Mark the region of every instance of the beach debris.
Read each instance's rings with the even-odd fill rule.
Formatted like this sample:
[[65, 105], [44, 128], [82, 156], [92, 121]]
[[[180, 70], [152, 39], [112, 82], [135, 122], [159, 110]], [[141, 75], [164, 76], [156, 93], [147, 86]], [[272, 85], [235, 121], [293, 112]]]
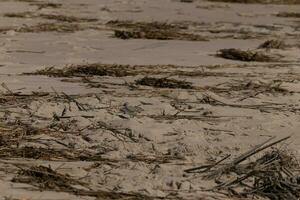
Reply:
[[276, 93], [286, 94], [290, 93], [289, 91], [281, 86], [283, 82], [279, 81], [264, 82], [260, 81], [236, 81], [238, 82], [232, 84], [228, 84], [228, 86], [227, 91], [231, 91], [229, 92], [236, 91], [240, 93], [238, 94], [246, 95], [249, 97], [254, 97], [260, 94], [278, 94]]
[[111, 27], [115, 29], [114, 31], [114, 35], [116, 38], [127, 39], [146, 39], [169, 40], [178, 40], [199, 41], [207, 41], [209, 40], [205, 37], [198, 34], [187, 33], [188, 25], [184, 24], [174, 23], [149, 22], [141, 22], [121, 21], [117, 20], [115, 21], [109, 21], [106, 25]]
[[30, 3], [30, 5], [35, 6], [39, 7], [38, 8], [38, 10], [45, 9], [43, 8], [48, 8], [57, 9], [62, 7], [62, 4], [60, 3], [56, 3], [50, 2], [52, 3], [48, 2], [37, 2], [33, 3]]
[[138, 85], [149, 86], [157, 88], [175, 88], [188, 89], [192, 89], [194, 88], [190, 82], [183, 81], [174, 79], [166, 78], [165, 78], [145, 77], [144, 78], [137, 80], [136, 83]]
[[249, 4], [253, 3], [254, 5], [254, 3], [267, 4], [300, 4], [300, 1], [298, 0], [208, 0], [214, 2], [218, 2], [235, 3], [244, 3]]
[[193, 3], [195, 1], [193, 0], [180, 0], [180, 2], [189, 3]]
[[289, 46], [286, 44], [285, 43], [283, 40], [279, 40], [273, 39], [272, 40], [268, 40], [258, 46], [258, 49], [284, 49]]
[[[300, 181], [299, 164], [295, 156], [289, 151], [279, 148], [274, 148], [274, 146], [283, 142], [291, 138], [291, 136], [288, 136], [274, 141], [275, 137], [273, 137], [254, 147], [248, 151], [235, 158], [231, 161], [228, 161], [231, 156], [230, 155], [226, 155], [218, 161], [212, 164], [205, 165], [184, 170], [187, 173], [200, 173], [204, 179], [210, 179], [215, 180], [216, 186], [210, 189], [210, 191], [221, 192], [231, 197], [247, 198], [248, 197], [261, 197], [268, 198], [272, 200], [285, 199], [298, 199], [300, 196]], [[269, 151], [264, 151], [271, 148]]]
[[67, 175], [63, 175], [58, 173], [49, 167], [41, 166], [32, 166], [34, 167], [25, 168], [21, 168], [17, 176], [13, 178], [12, 182], [25, 183], [30, 184], [42, 189], [59, 190], [72, 190], [72, 186], [73, 184], [77, 184], [80, 182], [77, 182], [72, 179]]
[[278, 17], [293, 18], [300, 18], [300, 12], [280, 12], [275, 15]]
[[58, 172], [50, 167], [40, 165], [38, 166], [24, 167], [18, 166], [20, 169], [17, 176], [12, 179], [12, 182], [29, 184], [38, 188], [41, 190], [45, 190], [61, 192], [67, 192], [76, 195], [88, 196], [92, 197], [96, 197], [100, 199], [119, 199], [138, 200], [147, 199], [145, 200], [156, 199], [145, 195], [140, 194], [128, 193], [119, 193], [114, 191], [96, 190], [92, 190], [86, 187], [87, 184], [81, 181], [73, 179], [72, 177], [67, 174], [62, 174]]
[[93, 64], [85, 64], [79, 65], [67, 66], [61, 69], [56, 68], [52, 67], [47, 68], [31, 73], [25, 73], [28, 75], [43, 75], [57, 77], [74, 77], [95, 76], [108, 76], [119, 77], [128, 76], [132, 73], [128, 71], [129, 65], [116, 65], [112, 64], [112, 65], [107, 64], [95, 63]]
[[113, 35], [117, 38], [124, 39], [147, 39], [166, 40], [180, 40], [199, 41], [207, 41], [209, 40], [200, 35], [186, 33], [182, 33], [166, 30], [137, 30], [139, 31], [131, 30], [115, 30]]
[[228, 48], [230, 49], [221, 49], [217, 52], [217, 56], [220, 57], [227, 59], [243, 61], [248, 62], [273, 62], [278, 60], [277, 58], [264, 54], [264, 53], [251, 50], [246, 50], [246, 51], [238, 49], [232, 48]]
[[25, 25], [23, 27], [17, 28], [16, 27], [15, 31], [20, 32], [37, 32], [35, 33], [42, 32], [68, 32], [70, 33], [78, 31], [83, 30], [83, 28], [77, 24], [69, 23], [40, 23], [38, 24], [29, 26]]
[[73, 23], [90, 22], [95, 22], [99, 20], [95, 18], [76, 17], [74, 16], [61, 15], [55, 14], [48, 14], [29, 12], [21, 12], [19, 13], [6, 13], [5, 12], [4, 17], [17, 18], [39, 18], [51, 20], [55, 20], [61, 22]]

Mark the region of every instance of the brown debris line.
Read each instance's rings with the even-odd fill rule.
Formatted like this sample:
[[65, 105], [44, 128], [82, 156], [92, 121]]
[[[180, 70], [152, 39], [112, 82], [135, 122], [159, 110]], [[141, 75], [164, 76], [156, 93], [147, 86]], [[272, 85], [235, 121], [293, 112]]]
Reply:
[[300, 4], [300, 0], [209, 0], [207, 1], [218, 2], [235, 3], [243, 3], [250, 4], [254, 3], [265, 4]]
[[46, 8], [51, 8], [55, 9], [63, 7], [62, 6], [62, 4], [60, 3], [54, 3], [50, 2], [52, 3], [48, 2], [47, 3], [41, 2], [37, 2], [35, 3], [31, 3], [30, 5], [39, 7], [38, 8], [38, 10]]
[[0, 0], [3, 1], [9, 1], [22, 2], [31, 2], [29, 3], [34, 2], [40, 2], [37, 0]]
[[51, 67], [49, 68], [43, 69], [33, 73], [26, 73], [26, 75], [44, 75], [56, 77], [74, 77], [95, 76], [107, 76], [120, 77], [134, 75], [134, 73], [128, 70], [133, 69], [128, 65], [115, 65], [95, 63], [96, 64], [89, 64], [70, 66], [64, 67], [63, 69], [59, 69]]
[[290, 111], [294, 112], [298, 109], [286, 107], [285, 105], [281, 104], [266, 103], [260, 104], [243, 104], [231, 103], [225, 102], [216, 98], [215, 99], [212, 95], [206, 94], [204, 93], [202, 98], [198, 98], [199, 102], [203, 104], [207, 104], [215, 106], [226, 106], [235, 108], [250, 109], [258, 110], [263, 111], [267, 111], [271, 110], [276, 111]]
[[[272, 200], [285, 199], [298, 199], [300, 196], [300, 181], [299, 164], [296, 157], [292, 153], [287, 150], [282, 150], [282, 148], [275, 148], [273, 147], [291, 138], [288, 136], [281, 139], [273, 141], [276, 137], [273, 137], [242, 154], [231, 161], [227, 161], [231, 155], [228, 155], [214, 163], [184, 170], [187, 173], [201, 173], [205, 179], [214, 179], [217, 185], [210, 190], [224, 193], [231, 197], [247, 198], [248, 197], [261, 197], [268, 198]], [[261, 153], [269, 148], [274, 148], [265, 153]], [[249, 158], [256, 156], [254, 161]], [[260, 156], [257, 155], [261, 152]], [[225, 160], [227, 163], [224, 164]]]
[[195, 1], [193, 0], [180, 0], [180, 2], [187, 3], [193, 3]]
[[106, 76], [119, 77], [140, 75], [147, 74], [164, 74], [190, 76], [220, 76], [223, 74], [204, 72], [198, 70], [193, 72], [194, 73], [177, 70], [176, 69], [184, 66], [168, 65], [131, 65], [115, 64], [111, 64], [93, 63], [91, 64], [83, 64], [67, 66], [61, 69], [50, 67], [30, 73], [23, 73], [26, 75], [43, 75], [57, 77], [75, 77], [98, 76]]
[[20, 169], [18, 175], [12, 179], [12, 182], [25, 183], [35, 186], [41, 189], [48, 189], [57, 191], [62, 190], [72, 190], [74, 184], [78, 184], [80, 182], [74, 181], [76, 180], [71, 179], [69, 175], [63, 175], [58, 173], [49, 167], [39, 166], [33, 166], [33, 167], [22, 169]]
[[166, 40], [179, 40], [198, 41], [208, 41], [208, 39], [203, 36], [194, 34], [185, 33], [181, 33], [172, 31], [158, 30], [136, 31], [135, 31], [115, 30], [114, 35], [116, 38], [125, 39], [147, 39]]
[[268, 40], [258, 46], [259, 49], [284, 49], [288, 47], [290, 45], [287, 45], [283, 40], [279, 40], [273, 39], [272, 40]]
[[[281, 93], [285, 94], [290, 93], [287, 89], [281, 87], [282, 82], [276, 82], [272, 81], [268, 83], [251, 81], [244, 81], [242, 82], [238, 82], [235, 84], [230, 84], [228, 88], [224, 89], [226, 92], [235, 91], [241, 91], [243, 94], [246, 93], [254, 94], [252, 95], [255, 96], [261, 93], [271, 93], [269, 94], [277, 93]], [[218, 90], [217, 88], [214, 90]]]
[[[178, 114], [171, 114], [173, 115], [168, 114], [156, 115], [141, 115], [138, 117], [147, 117], [160, 121], [169, 121], [185, 119], [186, 120], [195, 120], [211, 122], [221, 121], [225, 121], [230, 120], [231, 117], [229, 116], [212, 116], [203, 114], [195, 115], [188, 115], [180, 114], [176, 113]], [[209, 103], [212, 105], [213, 105], [213, 103]], [[200, 102], [203, 103], [205, 102]], [[208, 104], [207, 101], [206, 103]]]
[[18, 13], [6, 13], [3, 15], [4, 17], [17, 18], [25, 18], [30, 17], [34, 14], [31, 12], [20, 12]]
[[117, 20], [115, 21], [109, 21], [106, 25], [114, 28], [124, 28], [127, 30], [114, 30], [114, 35], [116, 38], [127, 39], [146, 39], [169, 40], [178, 40], [199, 41], [208, 41], [208, 39], [201, 35], [184, 32], [182, 31], [188, 29], [188, 27], [186, 24], [172, 23], [150, 22], [141, 22], [121, 21]]
[[122, 193], [118, 193], [113, 191], [109, 191], [99, 190], [95, 191], [88, 189], [79, 189], [75, 186], [85, 187], [87, 184], [83, 182], [76, 180], [72, 178], [67, 174], [63, 174], [59, 173], [51, 168], [40, 165], [41, 166], [23, 167], [19, 167], [20, 169], [17, 176], [12, 179], [12, 182], [29, 184], [36, 187], [41, 190], [45, 190], [61, 192], [65, 192], [80, 196], [88, 196], [95, 197], [101, 199], [120, 199], [137, 200], [141, 200], [145, 199], [148, 200], [153, 199], [157, 199], [157, 198], [144, 195], [140, 194]]
[[33, 147], [22, 147], [18, 148], [10, 147], [4, 147], [6, 148], [1, 148], [0, 158], [8, 158], [6, 157], [13, 158], [27, 158], [31, 159], [48, 160], [60, 160], [64, 159], [71, 160], [77, 160], [75, 155], [73, 155], [73, 150], [72, 153], [65, 149], [59, 150], [47, 148]]
[[112, 160], [108, 160], [102, 157], [103, 156], [101, 155], [110, 150], [106, 150], [102, 149], [98, 152], [81, 151], [77, 150], [69, 149], [54, 149], [50, 148], [34, 147], [31, 146], [19, 147], [6, 146], [2, 148], [1, 147], [0, 158], [23, 158], [40, 160], [55, 161], [100, 161], [115, 162]]
[[138, 85], [149, 86], [157, 88], [167, 88], [174, 89], [172, 88], [188, 89], [192, 89], [194, 88], [190, 82], [183, 81], [174, 79], [166, 78], [160, 78], [148, 77], [144, 77], [144, 78], [137, 80], [136, 83]]
[[[102, 76], [123, 77], [127, 76], [148, 75], [164, 75], [169, 76], [192, 77], [207, 77], [211, 76], [216, 77], [255, 77], [263, 75], [261, 74], [254, 74], [250, 75], [248, 74], [244, 75], [238, 72], [221, 72], [198, 70], [205, 68], [213, 69], [227, 66], [225, 65], [202, 66], [192, 67], [196, 69], [190, 71], [185, 71], [181, 69], [186, 68], [190, 68], [189, 66], [175, 65], [137, 65], [115, 64], [92, 63], [90, 64], [68, 65], [62, 68], [48, 67], [41, 70], [35, 71], [37, 72], [24, 73], [24, 75], [43, 75], [55, 77], [64, 77], [68, 78], [75, 77], [81, 77], [85, 79], [81, 80], [77, 80], [81, 82], [89, 83], [91, 87], [97, 86], [97, 82], [94, 82], [87, 77], [91, 76]], [[243, 65], [227, 65], [234, 67], [249, 67], [245, 64]], [[263, 65], [269, 67], [275, 67], [274, 63], [269, 65]], [[8, 101], [0, 98], [0, 101]], [[39, 95], [44, 95], [42, 94], [36, 94]], [[278, 64], [277, 66], [282, 66]], [[251, 65], [252, 68], [254, 65]]]
[[142, 162], [150, 164], [161, 164], [170, 163], [175, 160], [183, 160], [185, 159], [177, 156], [169, 155], [149, 155], [137, 154], [135, 155], [131, 154], [133, 155], [128, 155], [126, 158], [134, 162]]
[[16, 18], [39, 18], [51, 20], [56, 20], [56, 21], [72, 23], [77, 22], [77, 23], [82, 22], [95, 22], [99, 20], [95, 18], [88, 18], [71, 16], [52, 14], [38, 14], [31, 12], [21, 12], [19, 13], [5, 13], [4, 15], [5, 17]]
[[18, 32], [37, 32], [35, 33], [44, 32], [65, 32], [70, 33], [83, 30], [83, 28], [77, 24], [65, 23], [38, 23], [40, 24], [29, 26], [24, 26], [20, 28], [15, 28], [14, 30]]
[[277, 17], [281, 17], [292, 18], [300, 18], [300, 12], [296, 13], [298, 12], [280, 12], [276, 14]]
[[40, 18], [55, 20], [65, 22], [94, 22], [95, 22], [99, 20], [95, 18], [87, 18], [71, 16], [60, 15], [46, 14], [41, 14], [39, 15], [38, 16], [38, 17], [42, 17]]
[[159, 22], [153, 21], [155, 22], [139, 22], [127, 21], [113, 20], [106, 23], [106, 25], [113, 27], [123, 28], [132, 29], [162, 29], [166, 30], [167, 29], [184, 29], [182, 30], [188, 29], [188, 24], [178, 23], [173, 23]]
[[[39, 129], [34, 128], [29, 125], [23, 124], [20, 122], [18, 121], [13, 123], [11, 122], [4, 125], [1, 124], [0, 127], [0, 147], [6, 147], [12, 145], [17, 145], [23, 140], [30, 136], [46, 133], [48, 132], [47, 130]], [[0, 155], [2, 153], [1, 151]]]
[[260, 52], [256, 52], [252, 50], [248, 50], [246, 51], [238, 49], [232, 48], [228, 48], [230, 49], [222, 49], [217, 52], [216, 56], [221, 57], [227, 59], [243, 61], [250, 62], [254, 61], [259, 62], [272, 62], [277, 61], [279, 60], [270, 56]]

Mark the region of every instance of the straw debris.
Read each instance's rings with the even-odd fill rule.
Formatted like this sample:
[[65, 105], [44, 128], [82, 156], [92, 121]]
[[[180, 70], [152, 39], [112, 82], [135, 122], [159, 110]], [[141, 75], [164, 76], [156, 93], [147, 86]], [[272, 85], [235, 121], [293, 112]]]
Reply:
[[292, 12], [280, 12], [275, 15], [278, 17], [293, 18], [300, 18], [300, 13]]
[[47, 190], [61, 192], [67, 192], [76, 195], [95, 197], [101, 199], [120, 199], [137, 200], [148, 199], [146, 200], [155, 199], [155, 197], [149, 197], [141, 194], [119, 193], [112, 191], [107, 191], [101, 190], [97, 191], [86, 189], [78, 189], [76, 186], [86, 187], [86, 184], [77, 180], [72, 179], [68, 174], [61, 174], [49, 167], [41, 166], [31, 166], [33, 167], [21, 168], [20, 169], [17, 176], [12, 179], [12, 182], [23, 183], [32, 185], [42, 190]]
[[202, 173], [204, 179], [214, 179], [217, 185], [210, 190], [217, 192], [223, 192], [231, 197], [247, 198], [264, 197], [272, 200], [287, 199], [298, 199], [300, 196], [300, 178], [298, 161], [294, 155], [286, 150], [275, 148], [264, 153], [253, 161], [250, 161], [250, 158], [265, 150], [285, 141], [291, 137], [289, 136], [272, 142], [274, 137], [256, 146], [245, 153], [237, 157], [230, 162], [223, 164], [231, 156], [228, 155], [213, 164], [205, 165], [185, 170], [186, 173]]
[[285, 42], [281, 40], [277, 40], [273, 39], [274, 40], [268, 40], [258, 46], [259, 49], [284, 49], [289, 46], [286, 44], [285, 43]]
[[53, 3], [47, 2], [49, 3], [35, 2], [37, 3], [32, 3], [29, 5], [37, 6], [38, 8], [38, 10], [45, 9], [43, 8], [48, 8], [57, 9], [62, 7], [62, 4], [60, 3]]
[[216, 2], [220, 2], [237, 3], [241, 3], [250, 4], [254, 3], [267, 4], [271, 4], [269, 3], [274, 4], [300, 4], [300, 1], [298, 0], [210, 0], [208, 1]]
[[64, 67], [63, 69], [59, 69], [55, 68], [52, 67], [37, 71], [37, 72], [27, 74], [27, 75], [31, 74], [32, 75], [43, 75], [57, 77], [74, 77], [95, 76], [107, 76], [120, 77], [132, 75], [132, 73], [128, 71], [129, 67], [130, 66], [124, 65], [111, 65], [101, 64], [95, 63], [97, 64], [92, 64], [80, 65]]
[[70, 16], [65, 15], [49, 14], [38, 14], [31, 12], [21, 12], [19, 13], [8, 13], [4, 14], [5, 17], [16, 18], [39, 18], [51, 20], [55, 20], [61, 22], [73, 23], [88, 22], [95, 22], [99, 20], [95, 18], [89, 18]]
[[[140, 22], [120, 21], [111, 21], [106, 24], [114, 29], [114, 35], [116, 38], [127, 39], [146, 39], [169, 40], [177, 40], [200, 41], [208, 41], [208, 39], [200, 35], [184, 32], [182, 31], [188, 29], [188, 25], [180, 24], [172, 23], [174, 24], [155, 22]], [[115, 28], [123, 28], [122, 30]]]
[[29, 26], [24, 26], [15, 30], [18, 32], [34, 32], [38, 33], [41, 32], [68, 32], [70, 33], [83, 30], [84, 29], [77, 24], [65, 23], [57, 24], [59, 23], [38, 23], [40, 24]]
[[77, 184], [79, 183], [73, 180], [67, 175], [63, 175], [58, 173], [49, 167], [41, 166], [33, 166], [33, 167], [21, 169], [20, 170], [17, 176], [12, 180], [13, 182], [24, 183], [30, 184], [42, 189], [48, 189], [58, 191], [63, 189], [68, 191], [73, 189], [72, 185]]
[[227, 59], [243, 61], [250, 62], [254, 61], [259, 62], [270, 62], [278, 60], [274, 58], [261, 52], [256, 52], [252, 50], [243, 51], [243, 50], [231, 48], [229, 49], [221, 49], [217, 54], [218, 57], [221, 57]]
[[136, 81], [136, 84], [145, 86], [149, 86], [157, 88], [175, 88], [188, 89], [192, 89], [194, 88], [191, 83], [184, 81], [177, 80], [175, 79], [163, 78], [145, 77]]

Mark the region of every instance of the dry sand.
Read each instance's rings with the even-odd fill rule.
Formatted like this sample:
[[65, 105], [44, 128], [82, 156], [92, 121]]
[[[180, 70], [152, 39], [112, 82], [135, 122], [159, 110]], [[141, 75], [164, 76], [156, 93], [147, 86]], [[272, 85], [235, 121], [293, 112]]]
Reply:
[[[300, 126], [300, 83], [300, 18], [275, 16], [281, 12], [300, 12], [300, 5], [290, 4], [253, 4], [223, 3], [198, 0], [189, 3], [173, 0], [83, 0], [40, 1], [0, 0], [0, 77], [2, 84], [0, 100], [0, 178], [0, 199], [44, 200], [53, 199], [140, 199], [153, 198], [188, 199], [229, 199], [227, 195], [206, 191], [216, 184], [210, 180], [203, 180], [199, 174], [188, 174], [183, 170], [218, 160], [230, 153], [234, 157], [273, 136], [279, 138], [292, 135], [287, 147], [297, 155], [300, 142], [299, 130]], [[38, 70], [50, 69], [62, 69], [67, 66], [87, 65], [100, 62], [106, 71], [118, 65], [115, 70], [125, 70], [125, 75], [115, 75], [115, 71], [102, 75], [77, 73], [65, 74], [61, 71], [53, 76], [33, 74]], [[175, 28], [170, 28], [173, 37], [166, 40], [144, 38], [155, 34], [146, 28], [136, 28], [135, 22], [149, 23], [156, 22], [174, 24]], [[219, 50], [233, 48], [243, 50], [245, 54], [243, 58], [227, 59], [220, 55]], [[272, 46], [262, 49], [257, 47], [268, 40], [284, 41], [285, 46]], [[127, 31], [137, 38], [122, 39], [114, 37], [114, 30]], [[61, 175], [53, 177], [49, 171], [46, 178], [39, 174], [39, 166], [48, 167]], [[113, 20], [128, 21], [127, 26], [111, 26], [106, 23]], [[256, 60], [259, 55], [269, 56], [270, 60]], [[7, 14], [21, 14], [21, 17], [11, 17]], [[153, 79], [149, 82], [145, 81], [144, 77]], [[240, 61], [246, 57], [250, 61]], [[63, 18], [69, 16], [78, 18]]]

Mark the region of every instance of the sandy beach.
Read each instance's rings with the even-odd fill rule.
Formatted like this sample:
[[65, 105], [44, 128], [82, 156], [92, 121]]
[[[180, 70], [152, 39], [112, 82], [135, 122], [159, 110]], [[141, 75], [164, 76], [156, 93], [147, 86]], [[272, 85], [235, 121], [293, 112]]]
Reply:
[[[299, 158], [300, 134], [300, 1], [232, 0], [84, 0], [0, 0], [0, 176], [0, 200], [59, 200], [76, 199], [80, 200], [121, 199], [227, 199], [296, 199], [300, 197], [300, 183], [294, 161]], [[276, 171], [281, 188], [272, 181], [266, 186], [264, 177], [272, 178]], [[264, 149], [268, 141], [275, 143]]]

